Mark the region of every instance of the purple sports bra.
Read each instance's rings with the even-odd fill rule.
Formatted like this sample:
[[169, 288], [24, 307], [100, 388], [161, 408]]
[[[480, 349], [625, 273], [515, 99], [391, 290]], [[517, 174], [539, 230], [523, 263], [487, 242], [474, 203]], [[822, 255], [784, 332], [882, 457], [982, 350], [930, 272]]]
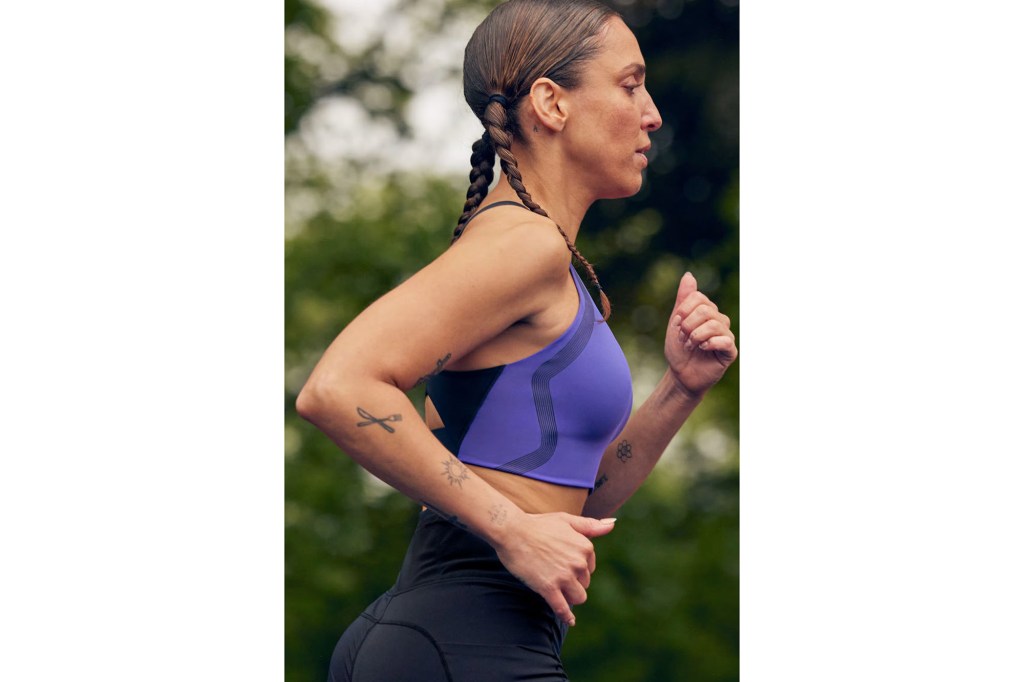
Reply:
[[445, 427], [433, 431], [440, 441], [463, 462], [557, 484], [592, 489], [603, 452], [625, 426], [632, 409], [632, 384], [628, 364], [608, 325], [600, 322], [600, 313], [574, 269], [570, 269], [581, 302], [573, 322], [559, 338], [536, 353], [506, 365], [470, 371], [442, 371], [427, 381], [427, 392]]

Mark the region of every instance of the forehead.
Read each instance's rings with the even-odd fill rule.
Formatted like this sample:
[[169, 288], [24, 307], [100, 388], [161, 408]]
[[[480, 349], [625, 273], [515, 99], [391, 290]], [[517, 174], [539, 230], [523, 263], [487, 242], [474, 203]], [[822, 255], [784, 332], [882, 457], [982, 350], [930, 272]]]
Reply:
[[597, 71], [606, 72], [616, 76], [621, 72], [630, 73], [628, 67], [638, 64], [643, 65], [644, 61], [639, 45], [633, 33], [619, 17], [612, 17], [606, 24], [602, 46], [593, 61]]

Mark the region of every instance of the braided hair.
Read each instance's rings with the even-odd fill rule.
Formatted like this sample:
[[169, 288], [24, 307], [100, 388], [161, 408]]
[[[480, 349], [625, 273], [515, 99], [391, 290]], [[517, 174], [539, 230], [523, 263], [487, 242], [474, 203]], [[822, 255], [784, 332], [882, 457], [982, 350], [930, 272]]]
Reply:
[[[484, 126], [484, 133], [472, 146], [470, 180], [463, 212], [453, 233], [452, 244], [458, 239], [486, 196], [493, 177], [494, 158], [497, 153], [505, 177], [524, 205], [538, 215], [551, 218], [533, 199], [525, 186], [512, 149], [512, 141], [522, 134], [517, 117], [517, 104], [538, 78], [545, 77], [568, 89], [579, 85], [584, 63], [595, 56], [599, 47], [598, 38], [607, 21], [618, 13], [593, 0], [509, 0], [496, 8], [475, 31], [466, 48], [463, 74], [464, 94], [467, 102]], [[555, 223], [574, 259], [584, 270], [597, 289], [604, 319], [609, 319], [611, 306], [592, 266], [569, 239], [562, 227]]]

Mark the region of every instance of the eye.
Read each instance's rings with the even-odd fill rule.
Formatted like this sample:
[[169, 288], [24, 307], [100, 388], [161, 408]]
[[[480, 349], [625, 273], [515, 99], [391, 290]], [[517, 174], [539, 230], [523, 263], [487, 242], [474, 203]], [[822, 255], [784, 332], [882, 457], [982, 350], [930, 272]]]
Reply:
[[631, 96], [635, 95], [636, 90], [643, 87], [645, 83], [642, 82], [631, 85], [624, 86]]

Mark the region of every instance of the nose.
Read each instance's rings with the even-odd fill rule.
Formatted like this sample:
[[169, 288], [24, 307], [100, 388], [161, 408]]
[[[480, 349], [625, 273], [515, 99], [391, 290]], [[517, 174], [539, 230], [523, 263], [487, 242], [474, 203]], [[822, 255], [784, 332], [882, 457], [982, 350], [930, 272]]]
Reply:
[[662, 119], [659, 111], [654, 102], [652, 97], [648, 96], [648, 102], [642, 115], [641, 124], [642, 122], [642, 129], [649, 133], [658, 130], [662, 125]]

